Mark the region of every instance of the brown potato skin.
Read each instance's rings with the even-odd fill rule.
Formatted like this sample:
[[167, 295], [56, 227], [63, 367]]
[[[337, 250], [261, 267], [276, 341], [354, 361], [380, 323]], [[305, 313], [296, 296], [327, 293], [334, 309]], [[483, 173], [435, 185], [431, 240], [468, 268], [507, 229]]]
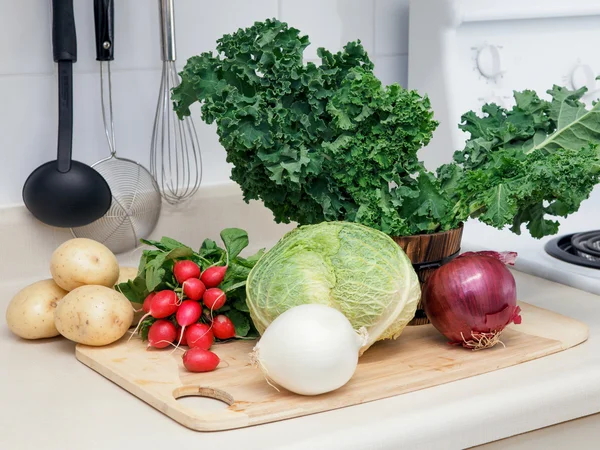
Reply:
[[96, 241], [85, 238], [76, 238], [65, 242], [56, 249], [52, 255], [50, 265], [50, 270], [55, 283], [65, 290], [70, 291], [84, 285], [99, 285], [109, 287], [113, 287], [119, 276], [119, 265], [116, 257], [106, 246]]
[[119, 276], [117, 282], [114, 284], [119, 284], [133, 279], [137, 277], [138, 269], [134, 267], [123, 266], [119, 266]]
[[54, 322], [54, 314], [58, 304], [61, 300], [68, 292], [59, 287], [52, 278], [39, 281], [28, 286], [19, 291], [10, 302], [6, 311], [6, 319], [9, 329], [18, 336], [25, 339], [38, 339], [54, 337], [60, 334], [56, 328]]
[[132, 305], [126, 297], [113, 289], [103, 286], [88, 286], [78, 287], [66, 295], [59, 304], [55, 313], [55, 325], [60, 334], [74, 342], [94, 346], [100, 346], [107, 345], [120, 339], [127, 331], [132, 324], [134, 313]]
[[[139, 269], [132, 267], [120, 266], [120, 272], [116, 285], [136, 278]], [[134, 319], [132, 325], [135, 326], [138, 324], [142, 316], [145, 314], [142, 310], [142, 304], [140, 303], [131, 302], [134, 309], [139, 311], [134, 314]]]

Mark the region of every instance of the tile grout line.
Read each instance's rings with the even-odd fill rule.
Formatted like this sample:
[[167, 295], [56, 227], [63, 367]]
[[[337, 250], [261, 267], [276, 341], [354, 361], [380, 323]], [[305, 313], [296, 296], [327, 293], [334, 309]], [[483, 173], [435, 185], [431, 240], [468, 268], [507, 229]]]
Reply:
[[33, 78], [37, 77], [42, 78], [50, 76], [52, 76], [56, 73], [53, 71], [51, 72], [46, 72], [24, 73], [0, 73], [0, 80], [4, 78], [25, 77], [29, 78]]
[[[42, 77], [53, 76], [57, 74], [56, 70], [49, 72], [13, 73], [0, 73], [0, 79], [4, 78], [19, 77]], [[111, 73], [137, 73], [144, 72], [149, 73], [156, 72], [160, 72], [162, 68], [158, 67], [152, 68], [148, 67], [144, 68], [121, 68], [117, 69], [111, 67]], [[74, 70], [74, 76], [80, 75], [99, 74], [99, 70], [80, 69], [82, 70]]]
[[377, 57], [385, 57], [383, 58], [390, 57], [395, 57], [408, 56], [408, 53], [375, 53], [374, 55]]
[[376, 20], [378, 8], [377, 7], [377, 0], [373, 0], [373, 11], [372, 26], [373, 24], [372, 30], [373, 50], [373, 54], [375, 58], [376, 59], [378, 55], [377, 52], [377, 39], [376, 26], [377, 20]]

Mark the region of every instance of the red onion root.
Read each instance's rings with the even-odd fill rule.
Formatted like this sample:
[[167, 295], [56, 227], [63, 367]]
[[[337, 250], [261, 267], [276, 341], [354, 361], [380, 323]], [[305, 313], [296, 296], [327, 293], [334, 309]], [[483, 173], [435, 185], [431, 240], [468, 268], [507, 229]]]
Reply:
[[459, 344], [466, 348], [470, 349], [474, 351], [490, 348], [494, 346], [499, 343], [505, 347], [504, 343], [500, 339], [500, 335], [502, 331], [498, 332], [494, 331], [494, 332], [483, 333], [475, 332], [471, 332], [471, 339], [467, 340], [461, 331], [461, 335], [463, 342], [456, 344]]

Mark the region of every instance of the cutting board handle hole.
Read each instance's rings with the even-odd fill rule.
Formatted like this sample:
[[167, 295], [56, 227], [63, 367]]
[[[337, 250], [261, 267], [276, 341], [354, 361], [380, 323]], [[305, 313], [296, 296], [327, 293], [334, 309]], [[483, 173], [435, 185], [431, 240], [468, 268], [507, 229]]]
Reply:
[[233, 397], [226, 392], [221, 390], [207, 387], [195, 386], [183, 386], [174, 390], [173, 397], [185, 406], [198, 412], [221, 410], [226, 409], [235, 402]]

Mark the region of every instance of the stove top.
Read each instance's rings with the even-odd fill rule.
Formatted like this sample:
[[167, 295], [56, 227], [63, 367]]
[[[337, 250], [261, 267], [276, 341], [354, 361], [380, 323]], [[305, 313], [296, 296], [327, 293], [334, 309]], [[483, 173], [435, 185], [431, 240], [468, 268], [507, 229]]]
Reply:
[[585, 267], [600, 269], [600, 230], [569, 234], [555, 238], [547, 242], [544, 248], [548, 254], [562, 261]]

